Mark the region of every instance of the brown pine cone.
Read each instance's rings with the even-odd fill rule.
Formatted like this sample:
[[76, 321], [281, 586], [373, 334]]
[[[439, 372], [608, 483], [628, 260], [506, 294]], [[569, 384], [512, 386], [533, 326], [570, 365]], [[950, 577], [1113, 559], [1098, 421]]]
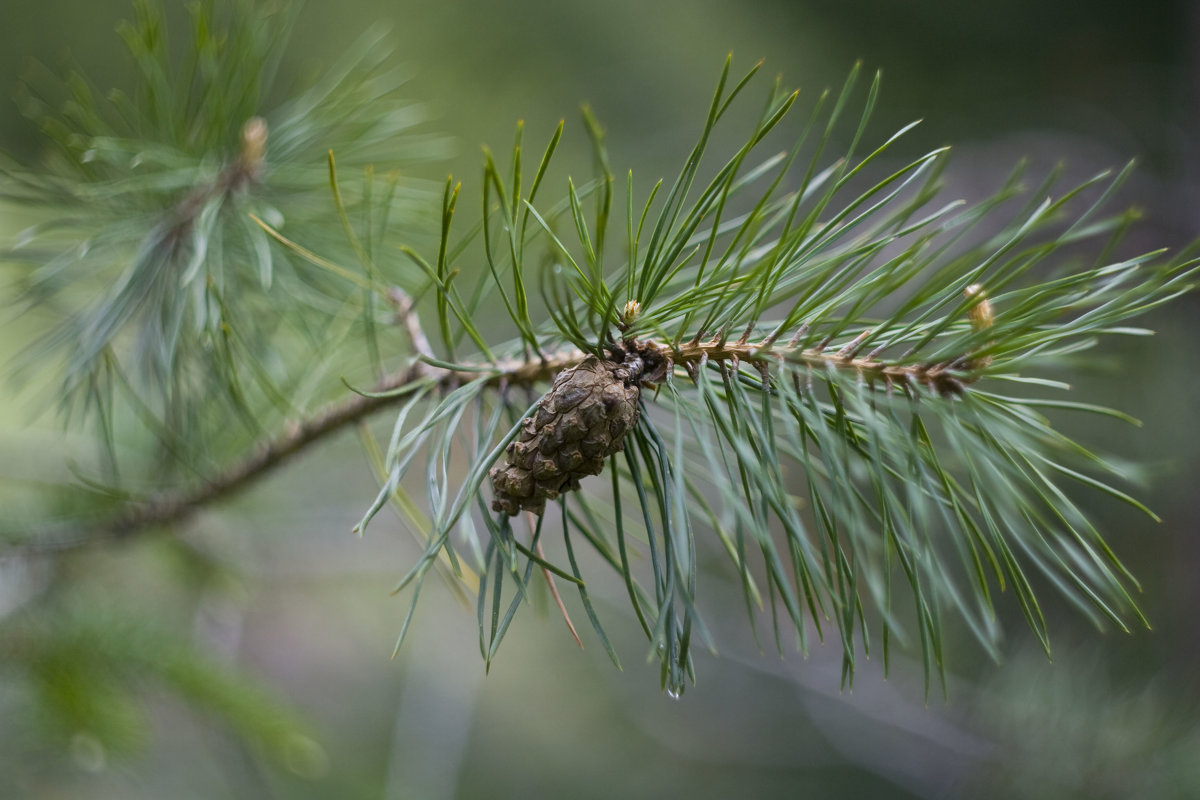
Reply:
[[523, 420], [518, 437], [507, 446], [507, 464], [492, 468], [490, 475], [495, 496], [492, 508], [512, 516], [522, 509], [541, 514], [548, 499], [553, 500], [561, 493], [578, 489], [580, 478], [601, 473], [608, 456], [623, 449], [623, 439], [639, 418], [641, 359], [621, 364], [589, 355], [578, 365], [559, 373], [548, 392], [539, 400], [534, 415]]

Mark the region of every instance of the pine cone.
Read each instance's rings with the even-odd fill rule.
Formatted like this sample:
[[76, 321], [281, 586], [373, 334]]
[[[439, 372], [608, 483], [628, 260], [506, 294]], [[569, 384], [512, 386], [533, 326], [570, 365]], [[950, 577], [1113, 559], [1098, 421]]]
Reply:
[[588, 355], [579, 365], [561, 372], [537, 405], [534, 415], [523, 420], [518, 438], [507, 446], [507, 464], [492, 468], [490, 475], [495, 496], [492, 507], [511, 516], [524, 509], [541, 515], [548, 499], [553, 500], [561, 493], [578, 489], [580, 478], [601, 473], [608, 456], [623, 449], [624, 436], [637, 422], [639, 414], [641, 359], [620, 364]]

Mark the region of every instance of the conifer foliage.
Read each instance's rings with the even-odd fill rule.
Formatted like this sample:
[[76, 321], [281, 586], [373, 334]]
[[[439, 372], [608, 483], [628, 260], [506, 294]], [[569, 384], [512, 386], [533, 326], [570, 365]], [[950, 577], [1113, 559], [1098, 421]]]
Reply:
[[[222, 29], [222, 5], [197, 5], [192, 49], [177, 61], [167, 55], [160, 15], [145, 2], [123, 36], [140, 71], [137, 95], [100, 101], [76, 78], [65, 115], [28, 100], [58, 149], [49, 168], [5, 170], [4, 196], [46, 208], [50, 217], [7, 256], [28, 266], [22, 303], [68, 310], [38, 353], [65, 353], [62, 399], [91, 423], [115, 468], [96, 478], [110, 511], [14, 538], [15, 553], [35, 553], [162, 529], [248, 485], [298, 452], [386, 408], [396, 415], [387, 443], [359, 429], [381, 484], [357, 531], [390, 504], [424, 547], [396, 588], [412, 593], [402, 641], [424, 582], [434, 570], [476, 597], [481, 651], [489, 664], [536, 579], [571, 584], [603, 648], [620, 663], [590, 596], [584, 566], [616, 570], [666, 691], [677, 695], [694, 677], [694, 645], [712, 648], [698, 553], [721, 551], [743, 592], [751, 626], [765, 616], [777, 647], [836, 638], [849, 681], [859, 655], [903, 641], [921, 650], [929, 678], [942, 674], [946, 618], [962, 621], [989, 651], [998, 645], [995, 603], [1015, 601], [1047, 651], [1049, 634], [1034, 585], [1048, 585], [1099, 625], [1143, 621], [1130, 593], [1137, 585], [1085, 511], [1089, 492], [1143, 507], [1122, 488], [1122, 471], [1051, 426], [1057, 413], [1124, 415], [1066, 392], [1070, 357], [1115, 335], [1141, 335], [1128, 321], [1192, 288], [1196, 262], [1160, 252], [1124, 257], [1118, 242], [1131, 216], [1106, 210], [1130, 168], [1062, 188], [1055, 174], [1032, 184], [1018, 168], [993, 196], [967, 204], [941, 195], [946, 148], [900, 162], [890, 155], [906, 128], [880, 142], [869, 124], [881, 83], [855, 67], [840, 90], [809, 97], [723, 66], [694, 146], [676, 176], [650, 184], [612, 168], [600, 124], [585, 110], [595, 169], [558, 187], [549, 179], [563, 124], [530, 161], [520, 126], [507, 165], [487, 153], [474, 195], [450, 179], [439, 193], [418, 182], [376, 178], [366, 164], [431, 158], [437, 143], [410, 130], [420, 116], [399, 98], [384, 55], [368, 46], [297, 99], [264, 110], [285, 24], [241, 3]], [[149, 432], [152, 456], [118, 456], [127, 427]], [[718, 126], [743, 130], [741, 147], [710, 153]], [[372, 376], [353, 394], [336, 379], [344, 374]]]
[[[429, 512], [425, 553], [397, 586], [417, 596], [431, 568], [483, 567], [478, 603], [481, 651], [490, 660], [526, 593], [548, 532], [547, 516], [561, 529], [569, 569], [555, 569], [574, 583], [599, 640], [618, 661], [586, 589], [573, 540], [585, 541], [620, 574], [666, 691], [677, 695], [693, 676], [692, 644], [716, 647], [704, 624], [698, 549], [716, 544], [739, 577], [752, 626], [765, 607], [778, 648], [832, 635], [843, 645], [845, 680], [852, 678], [857, 656], [879, 647], [886, 666], [893, 639], [919, 645], [929, 678], [943, 674], [944, 622], [951, 613], [992, 653], [1000, 637], [994, 604], [1011, 596], [1048, 652], [1049, 632], [1034, 586], [1045, 581], [1099, 625], [1143, 621], [1130, 592], [1137, 584], [1085, 512], [1075, 488], [1117, 498], [1153, 515], [1120, 487], [1121, 470], [1054, 429], [1047, 414], [1069, 411], [1129, 418], [1104, 406], [1063, 396], [1070, 357], [1112, 335], [1142, 335], [1128, 320], [1191, 289], [1196, 262], [1158, 252], [1114, 259], [1130, 215], [1104, 211], [1131, 168], [1061, 189], [1054, 174], [1030, 190], [1018, 169], [993, 197], [971, 204], [941, 198], [938, 183], [949, 153], [943, 148], [898, 165], [885, 157], [902, 132], [867, 147], [878, 74], [860, 101], [857, 66], [839, 92], [819, 94], [791, 131], [792, 145], [782, 154], [758, 156], [760, 145], [783, 132], [800, 95], [771, 85], [742, 147], [706, 167], [710, 140], [754, 81], [758, 66], [735, 81], [727, 61], [695, 146], [677, 177], [640, 194], [631, 172], [619, 191], [598, 122], [584, 113], [598, 168], [589, 181], [568, 180], [565, 199], [547, 203], [544, 178], [563, 129], [554, 132], [530, 179], [520, 128], [508, 168], [485, 156], [482, 223], [458, 237], [452, 233], [460, 187], [448, 181], [442, 201], [442, 240], [434, 257], [403, 249], [429, 280], [437, 336], [418, 358], [420, 377], [391, 391], [402, 407], [380, 465], [383, 487], [358, 530], [403, 489], [405, 478], [422, 463]], [[598, 435], [601, 403], [586, 407], [602, 391], [639, 405]], [[475, 320], [496, 297], [516, 337], [506, 344]], [[600, 454], [607, 457], [608, 482], [587, 478]], [[528, 388], [558, 379], [530, 408]]]

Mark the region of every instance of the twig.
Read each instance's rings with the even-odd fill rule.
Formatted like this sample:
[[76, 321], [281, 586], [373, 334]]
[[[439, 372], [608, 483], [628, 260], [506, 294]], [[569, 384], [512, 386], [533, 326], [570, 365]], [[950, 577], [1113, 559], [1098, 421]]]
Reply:
[[410, 338], [414, 351], [418, 354], [427, 358], [434, 358], [433, 351], [414, 311], [414, 300], [399, 287], [392, 287], [388, 292], [388, 298], [396, 310], [396, 321], [404, 326]]
[[[288, 426], [285, 431], [239, 463], [199, 485], [165, 492], [144, 501], [131, 500], [125, 510], [113, 517], [93, 522], [75, 522], [65, 528], [76, 533], [47, 533], [35, 541], [14, 546], [0, 552], [0, 558], [51, 554], [97, 543], [123, 541], [167, 525], [185, 521], [202, 508], [241, 492], [300, 452], [345, 427], [403, 400], [407, 395], [398, 391], [417, 381], [434, 377], [443, 388], [479, 377], [479, 373], [440, 369], [418, 360], [405, 369], [386, 377], [368, 394], [356, 395], [326, 408], [312, 417]], [[493, 386], [505, 380], [510, 383], [531, 383], [548, 380], [557, 372], [578, 362], [583, 355], [574, 351], [545, 362], [506, 362], [499, 365], [488, 381]]]
[[[144, 501], [131, 500], [121, 514], [90, 523], [77, 521], [63, 527], [68, 533], [44, 531], [33, 540], [0, 551], [0, 558], [53, 554], [97, 543], [122, 541], [187, 520], [200, 509], [239, 493], [310, 446], [345, 427], [403, 400], [408, 395], [401, 390], [415, 382], [433, 379], [444, 390], [481, 376], [475, 369], [454, 370], [426, 363], [422, 358], [432, 358], [432, 352], [407, 295], [397, 290], [390, 297], [397, 310], [397, 321], [406, 327], [419, 358], [406, 368], [384, 378], [371, 392], [354, 396], [325, 408], [314, 416], [287, 426], [284, 432], [229, 469], [197, 485], [161, 493]], [[952, 368], [952, 363], [896, 365], [869, 358], [854, 358], [849, 347], [831, 355], [820, 348], [780, 347], [766, 341], [757, 344], [727, 341], [720, 335], [708, 343], [690, 342], [678, 348], [652, 341], [626, 342], [642, 352], [655, 352], [673, 366], [681, 367], [692, 375], [707, 364], [744, 361], [762, 369], [779, 360], [805, 365], [850, 370], [887, 385], [922, 386], [941, 395], [960, 394], [975, 375]], [[550, 380], [555, 374], [580, 362], [586, 354], [573, 350], [549, 358], [513, 359], [490, 365], [489, 386], [532, 385]]]

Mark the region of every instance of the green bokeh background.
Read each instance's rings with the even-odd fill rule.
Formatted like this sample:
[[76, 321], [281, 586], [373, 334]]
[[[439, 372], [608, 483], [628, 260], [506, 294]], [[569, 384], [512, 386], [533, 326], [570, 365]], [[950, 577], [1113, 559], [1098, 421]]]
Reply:
[[[161, 610], [164, 620], [255, 675], [305, 714], [321, 751], [265, 771], [236, 755], [221, 728], [148, 686], [145, 744], [130, 755], [96, 752], [79, 737], [58, 749], [33, 742], [15, 682], [0, 688], [0, 798], [415, 797], [1200, 797], [1200, 513], [1197, 509], [1200, 300], [1189, 296], [1145, 321], [1158, 336], [1106, 344], [1115, 361], [1072, 378], [1079, 397], [1120, 407], [1145, 421], [1136, 431], [1106, 421], [1067, 420], [1068, 431], [1140, 465], [1138, 494], [1166, 520], [1157, 526], [1123, 508], [1097, 504], [1093, 511], [1142, 582], [1151, 631], [1096, 633], [1049, 594], [1045, 599], [1056, 655], [1049, 664], [1009, 602], [1004, 663], [993, 664], [965, 642], [951, 652], [949, 698], [922, 699], [920, 665], [899, 658], [886, 681], [878, 664], [867, 663], [851, 691], [839, 691], [840, 650], [834, 641], [804, 658], [759, 651], [747, 629], [739, 588], [718, 571], [707, 578], [702, 607], [721, 646], [721, 657], [698, 654], [699, 684], [677, 702], [663, 696], [618, 592], [593, 589], [626, 668], [615, 672], [589, 630], [580, 653], [553, 612], [520, 615], [486, 678], [477, 651], [474, 615], [439, 588], [424, 595], [413, 636], [394, 661], [388, 658], [407, 603], [386, 594], [418, 552], [397, 525], [383, 520], [362, 541], [347, 534], [376, 489], [353, 437], [339, 438], [190, 526], [188, 538], [233, 566], [237, 581], [219, 590], [181, 591], [181, 571], [159, 545], [119, 548], [89, 561], [89, 581]], [[563, 162], [588, 165], [577, 109], [586, 100], [605, 124], [614, 168], [648, 178], [674, 174], [689, 149], [726, 53], [744, 68], [759, 59], [807, 94], [839, 82], [856, 59], [885, 73], [875, 140], [917, 117], [925, 122], [900, 145], [903, 156], [953, 142], [950, 192], [983, 198], [1023, 155], [1040, 171], [1062, 161], [1079, 178], [1137, 157], [1141, 164], [1122, 201], [1146, 212], [1129, 248], [1180, 247], [1200, 234], [1200, 14], [1190, 2], [963, 2], [663, 0], [659, 2], [310, 0], [300, 17], [284, 74], [304, 76], [335, 59], [370, 23], [389, 23], [411, 92], [458, 145], [450, 162], [421, 167], [427, 177], [476, 180], [480, 144], [507, 147], [517, 118], [539, 144], [566, 117]], [[102, 87], [126, 81], [113, 26], [130, 11], [125, 0], [0, 0], [0, 87], [13, 87], [29, 58], [57, 68], [69, 58]], [[26, 482], [61, 480], [78, 442], [58, 434], [54, 417], [34, 413], [35, 391], [0, 391], [0, 479], [10, 499]], [[28, 162], [40, 157], [36, 133], [6, 101], [0, 108], [0, 146]], [[24, 318], [0, 327], [0, 357], [18, 353], [40, 322]], [[21, 209], [0, 209], [0, 237], [22, 228]], [[0, 598], [20, 596], [19, 575], [0, 568]]]

